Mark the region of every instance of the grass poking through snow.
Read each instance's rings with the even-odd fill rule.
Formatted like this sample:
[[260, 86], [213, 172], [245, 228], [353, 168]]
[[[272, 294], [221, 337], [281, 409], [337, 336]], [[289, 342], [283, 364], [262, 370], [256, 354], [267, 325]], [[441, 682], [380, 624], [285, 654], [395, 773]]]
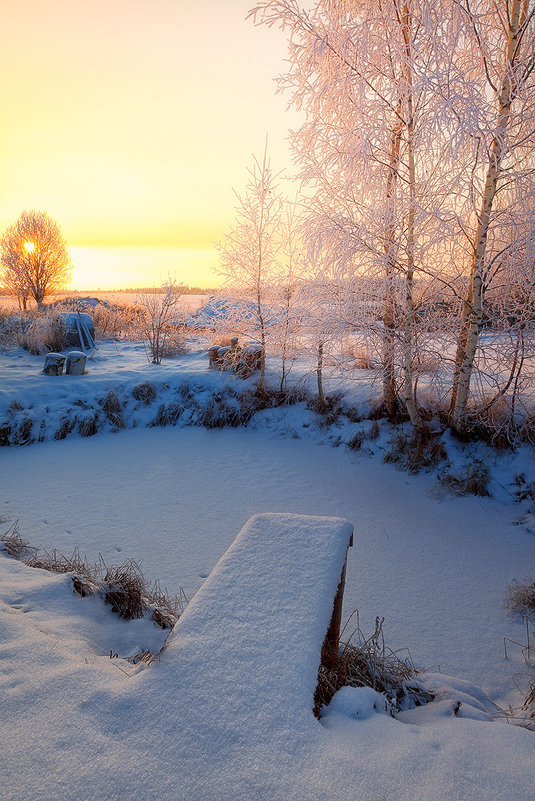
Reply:
[[8, 554], [31, 567], [42, 569], [52, 572], [73, 574], [73, 590], [83, 597], [100, 596], [121, 619], [129, 620], [149, 615], [152, 621], [164, 629], [172, 628], [186, 607], [187, 600], [182, 588], [178, 595], [173, 596], [162, 590], [157, 580], [152, 586], [148, 585], [138, 563], [131, 558], [118, 565], [107, 565], [100, 555], [98, 563], [90, 564], [86, 557], [82, 557], [78, 548], [68, 557], [55, 550], [48, 551], [39, 547], [30, 546], [27, 540], [21, 537], [16, 521], [0, 537], [0, 544]]

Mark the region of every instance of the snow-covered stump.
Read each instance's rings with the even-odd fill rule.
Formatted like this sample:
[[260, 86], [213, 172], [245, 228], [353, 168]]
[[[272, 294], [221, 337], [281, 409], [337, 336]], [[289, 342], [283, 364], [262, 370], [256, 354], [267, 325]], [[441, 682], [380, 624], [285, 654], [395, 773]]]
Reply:
[[67, 355], [65, 369], [66, 374], [75, 375], [84, 375], [86, 362], [86, 354], [79, 351], [72, 351]]
[[183, 715], [182, 723], [190, 728], [191, 736], [198, 739], [202, 733], [210, 740], [214, 720], [219, 721], [219, 727], [233, 729], [237, 724], [236, 715], [247, 730], [271, 729], [275, 720], [279, 723], [288, 715], [287, 727], [306, 727], [313, 718], [314, 698], [322, 655], [332, 662], [337, 653], [346, 555], [352, 541], [353, 525], [345, 519], [287, 514], [262, 514], [251, 517], [186, 609], [176, 626], [160, 659], [175, 678], [182, 707], [188, 706], [188, 722]]
[[219, 366], [218, 359], [218, 354], [220, 346], [216, 345], [212, 346], [208, 349], [209, 365], [210, 368], [215, 368]]
[[51, 352], [46, 355], [43, 371], [44, 374], [50, 376], [57, 376], [62, 375], [65, 361], [65, 356], [58, 353]]
[[262, 350], [261, 346], [255, 345], [246, 345], [240, 352], [240, 357], [237, 366], [237, 372], [243, 377], [248, 377], [261, 369], [262, 359]]

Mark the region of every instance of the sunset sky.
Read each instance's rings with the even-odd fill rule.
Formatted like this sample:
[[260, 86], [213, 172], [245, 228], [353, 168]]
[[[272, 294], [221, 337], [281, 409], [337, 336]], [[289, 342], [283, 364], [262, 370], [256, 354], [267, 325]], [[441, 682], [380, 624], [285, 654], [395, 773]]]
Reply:
[[[213, 247], [232, 222], [235, 201], [232, 189], [242, 190], [252, 153], [261, 154], [268, 133], [273, 165], [280, 169], [290, 164], [287, 131], [296, 121], [295, 112], [286, 112], [287, 96], [277, 95], [273, 78], [283, 70], [286, 47], [282, 32], [256, 27], [244, 18], [255, 0], [95, 0], [19, 0], [3, 3], [0, 18], [2, 44], [0, 48], [2, 125], [0, 129], [0, 230], [13, 223], [24, 209], [44, 210], [60, 224], [67, 244], [73, 247], [73, 287], [125, 285], [124, 269], [113, 276], [113, 260], [100, 263], [95, 255], [105, 246], [114, 246], [110, 253], [141, 247], [140, 253], [181, 248], [186, 271], [190, 252], [196, 265], [190, 273], [176, 276], [189, 284], [214, 282], [206, 267], [217, 260]], [[139, 274], [136, 285], [148, 281]]]

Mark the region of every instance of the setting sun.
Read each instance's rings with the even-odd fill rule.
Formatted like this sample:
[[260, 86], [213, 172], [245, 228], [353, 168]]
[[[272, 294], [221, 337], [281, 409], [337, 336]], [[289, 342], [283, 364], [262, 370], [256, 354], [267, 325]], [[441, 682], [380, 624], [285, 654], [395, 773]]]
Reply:
[[[0, 199], [0, 233], [25, 209], [42, 209], [58, 223], [68, 247], [84, 249], [80, 263], [75, 259], [82, 251], [73, 251], [72, 289], [158, 283], [163, 259], [158, 251], [151, 259], [147, 250], [183, 249], [179, 279], [193, 285], [214, 286], [218, 278], [207, 267], [218, 262], [214, 244], [222, 239], [234, 216], [234, 187], [240, 192], [247, 179], [246, 168], [251, 153], [260, 151], [268, 133], [273, 160], [281, 170], [290, 162], [286, 136], [293, 114], [286, 114], [286, 100], [278, 96], [273, 78], [286, 51], [283, 36], [257, 27], [246, 19], [251, 0], [208, 1], [199, 5], [172, 0], [124, 2], [65, 3], [61, 0], [28, 0], [6, 4], [2, 12], [3, 46], [0, 52], [1, 73], [10, 77], [0, 88], [0, 100], [6, 121], [0, 132], [0, 170], [3, 178]], [[130, 275], [123, 257], [113, 267], [113, 257], [136, 248], [143, 249], [143, 275]], [[94, 279], [86, 270], [87, 264], [94, 266]], [[138, 270], [140, 258], [131, 263]]]
[[24, 243], [24, 248], [28, 253], [32, 253], [35, 251], [35, 247], [34, 243], [28, 241]]

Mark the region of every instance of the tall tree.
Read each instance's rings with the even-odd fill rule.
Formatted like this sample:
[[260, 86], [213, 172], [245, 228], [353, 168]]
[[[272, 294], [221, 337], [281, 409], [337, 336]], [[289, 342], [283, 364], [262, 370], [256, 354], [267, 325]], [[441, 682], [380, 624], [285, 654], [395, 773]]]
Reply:
[[71, 268], [70, 258], [58, 224], [44, 212], [24, 211], [16, 222], [6, 229], [0, 243], [0, 261], [2, 269], [2, 276], [4, 283], [15, 291], [21, 305], [25, 309], [28, 297], [33, 297], [38, 306], [42, 305], [46, 297], [64, 287], [70, 278]]
[[[401, 400], [416, 427], [422, 426], [413, 377], [415, 319], [412, 298], [415, 274], [428, 249], [436, 244], [444, 223], [439, 201], [431, 197], [431, 188], [439, 175], [447, 182], [452, 180], [445, 169], [445, 146], [436, 107], [443, 100], [434, 93], [429, 75], [438, 65], [435, 30], [440, 22], [435, 4], [418, 0], [317, 0], [312, 11], [305, 11], [296, 0], [265, 0], [250, 12], [256, 21], [270, 25], [278, 24], [289, 31], [290, 70], [281, 83], [292, 92], [293, 102], [306, 112], [306, 121], [293, 138], [302, 177], [310, 186], [311, 228], [324, 251], [330, 251], [330, 265], [337, 264], [341, 285], [357, 275], [368, 275], [371, 281], [382, 280], [383, 292], [382, 331], [383, 404], [388, 415], [395, 416]], [[442, 198], [448, 196], [442, 185]]]
[[461, 93], [456, 104], [463, 122], [470, 125], [472, 149], [472, 166], [469, 198], [479, 204], [464, 224], [472, 253], [471, 265], [456, 352], [450, 409], [451, 423], [459, 431], [465, 431], [468, 425], [468, 405], [470, 394], [470, 383], [483, 324], [485, 295], [495, 273], [505, 262], [504, 256], [527, 231], [526, 215], [531, 213], [529, 198], [534, 196], [532, 153], [535, 142], [534, 114], [535, 110], [535, 2], [531, 0], [456, 0], [463, 17], [463, 36], [467, 44], [464, 54], [464, 66], [472, 80], [459, 83]]
[[298, 332], [304, 325], [303, 295], [302, 290], [306, 266], [306, 257], [302, 237], [302, 208], [297, 197], [292, 201], [288, 200], [284, 202], [279, 226], [280, 248], [278, 259], [279, 266], [275, 284], [277, 315], [276, 333], [278, 354], [281, 362], [280, 384], [279, 388], [281, 392], [285, 391], [287, 379], [296, 356]]

